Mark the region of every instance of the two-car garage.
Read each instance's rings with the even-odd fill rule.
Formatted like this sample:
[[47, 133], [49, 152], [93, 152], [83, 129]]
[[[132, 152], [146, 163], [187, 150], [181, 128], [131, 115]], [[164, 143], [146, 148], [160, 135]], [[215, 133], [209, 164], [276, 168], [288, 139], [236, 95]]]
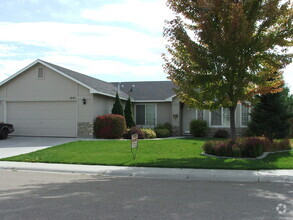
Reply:
[[7, 102], [7, 121], [13, 124], [15, 129], [13, 135], [43, 136], [52, 136], [73, 137], [77, 137], [77, 120], [76, 101], [42, 101], [34, 102], [31, 101], [27, 102]]

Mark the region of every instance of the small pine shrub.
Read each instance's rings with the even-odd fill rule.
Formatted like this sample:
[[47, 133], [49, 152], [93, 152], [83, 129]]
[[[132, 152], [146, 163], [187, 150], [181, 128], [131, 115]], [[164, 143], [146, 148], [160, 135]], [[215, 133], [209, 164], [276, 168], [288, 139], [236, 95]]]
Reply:
[[195, 137], [201, 137], [205, 136], [208, 129], [207, 122], [204, 120], [195, 120], [197, 119], [190, 121], [190, 133]]
[[124, 116], [119, 115], [115, 114], [106, 114], [108, 115], [98, 116], [96, 119], [94, 123], [94, 127], [95, 135], [97, 138], [101, 138], [112, 139], [122, 138], [126, 130], [126, 124]]
[[147, 139], [151, 139], [156, 138], [156, 134], [154, 130], [152, 129], [141, 129], [142, 133], [143, 133], [145, 138]]
[[162, 138], [169, 137], [171, 136], [171, 132], [167, 129], [163, 128], [155, 128], [154, 130], [156, 134], [157, 139], [158, 138]]
[[216, 131], [214, 135], [215, 138], [228, 138], [229, 136], [229, 135], [228, 131], [223, 129], [220, 129]]
[[134, 134], [138, 134], [138, 138], [140, 139], [144, 139], [145, 137], [143, 132], [142, 129], [141, 129], [137, 127], [132, 127], [131, 129], [127, 129], [126, 133], [124, 134], [124, 138], [127, 139], [131, 139], [132, 135]]

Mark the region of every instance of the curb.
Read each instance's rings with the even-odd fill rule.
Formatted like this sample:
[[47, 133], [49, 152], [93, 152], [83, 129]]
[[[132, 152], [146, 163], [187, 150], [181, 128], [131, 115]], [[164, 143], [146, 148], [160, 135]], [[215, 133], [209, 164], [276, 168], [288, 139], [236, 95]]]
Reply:
[[208, 154], [204, 152], [201, 153], [201, 155], [212, 157], [224, 159], [239, 159], [252, 160], [256, 160], [263, 159], [269, 155], [270, 154], [280, 153], [293, 151], [293, 150], [284, 150], [282, 151], [266, 152], [265, 152], [261, 155], [257, 157], [253, 158], [236, 157], [232, 157], [220, 156], [209, 154]]
[[236, 182], [265, 182], [288, 183], [293, 183], [293, 170], [230, 170], [208, 169], [189, 169], [185, 168], [181, 169], [177, 168], [156, 168], [134, 167], [110, 166], [88, 165], [62, 164], [36, 163], [14, 162], [0, 161], [0, 170], [34, 171], [43, 172], [50, 172], [67, 173], [82, 174], [97, 175], [121, 177], [142, 178], [168, 179], [185, 180], [223, 181]]

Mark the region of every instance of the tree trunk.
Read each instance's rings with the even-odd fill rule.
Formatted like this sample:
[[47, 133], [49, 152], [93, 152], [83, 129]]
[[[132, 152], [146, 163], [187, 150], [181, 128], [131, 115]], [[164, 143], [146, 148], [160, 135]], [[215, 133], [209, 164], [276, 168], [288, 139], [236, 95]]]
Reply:
[[230, 107], [229, 106], [230, 114], [230, 126], [231, 136], [231, 140], [232, 142], [236, 142], [236, 134], [235, 119], [235, 113], [236, 107], [237, 105], [234, 106]]

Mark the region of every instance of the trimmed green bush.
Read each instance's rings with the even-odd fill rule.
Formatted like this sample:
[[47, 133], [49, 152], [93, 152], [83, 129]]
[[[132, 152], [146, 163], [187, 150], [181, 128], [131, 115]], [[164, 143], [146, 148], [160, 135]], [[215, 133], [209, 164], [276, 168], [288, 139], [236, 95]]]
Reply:
[[216, 131], [214, 135], [215, 138], [228, 138], [229, 136], [229, 135], [228, 131], [223, 129], [220, 129]]
[[172, 134], [172, 125], [169, 123], [167, 122], [163, 124], [159, 124], [154, 128], [157, 129], [166, 129], [170, 131], [170, 134]]
[[204, 120], [199, 120], [195, 119], [190, 122], [190, 133], [195, 137], [203, 137], [205, 136], [208, 129], [207, 122]]
[[171, 133], [168, 129], [164, 128], [155, 128], [154, 130], [156, 134], [157, 139], [158, 138], [162, 138], [169, 137], [171, 136]]
[[106, 114], [108, 115], [98, 116], [96, 119], [94, 124], [94, 128], [95, 136], [98, 138], [113, 139], [122, 138], [126, 130], [126, 122], [124, 116], [119, 115], [115, 114]]
[[145, 137], [143, 132], [142, 129], [141, 129], [137, 127], [132, 127], [131, 129], [127, 129], [125, 135], [124, 133], [124, 138], [127, 139], [131, 139], [132, 135], [134, 134], [138, 134], [138, 138], [140, 139], [144, 139]]
[[143, 133], [145, 138], [147, 139], [151, 139], [156, 138], [156, 134], [154, 130], [152, 129], [141, 129], [142, 133]]

